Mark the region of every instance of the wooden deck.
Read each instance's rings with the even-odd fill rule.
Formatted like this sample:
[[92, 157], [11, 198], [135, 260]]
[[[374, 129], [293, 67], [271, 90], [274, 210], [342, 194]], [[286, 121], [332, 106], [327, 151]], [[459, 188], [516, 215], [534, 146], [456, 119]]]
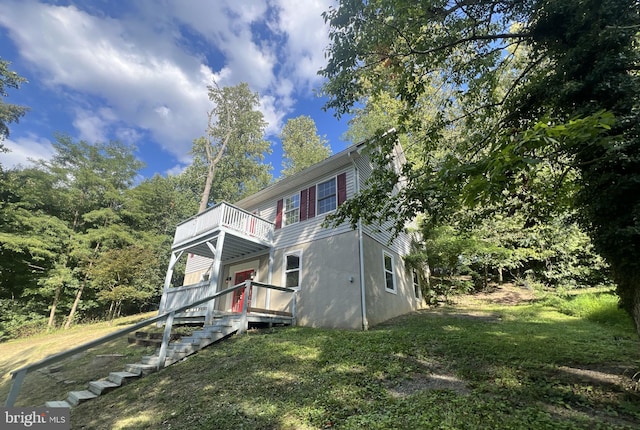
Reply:
[[[247, 312], [247, 320], [250, 328], [255, 327], [262, 327], [266, 326], [270, 327], [275, 326], [285, 326], [294, 324], [294, 319], [291, 313], [278, 311], [270, 311], [265, 309], [248, 307]], [[216, 311], [214, 313], [214, 317], [233, 316], [240, 316], [240, 313]]]

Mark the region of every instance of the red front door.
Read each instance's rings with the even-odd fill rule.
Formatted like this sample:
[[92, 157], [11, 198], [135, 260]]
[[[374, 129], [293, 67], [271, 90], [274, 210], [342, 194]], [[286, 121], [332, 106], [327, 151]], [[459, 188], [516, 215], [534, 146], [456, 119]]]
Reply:
[[[242, 312], [243, 305], [245, 296], [245, 289], [239, 289], [234, 291], [232, 302], [232, 312]], [[234, 285], [237, 285], [251, 278], [251, 274], [255, 271], [252, 269], [244, 271], [235, 273], [235, 278]], [[249, 305], [251, 301], [251, 289], [249, 292]]]

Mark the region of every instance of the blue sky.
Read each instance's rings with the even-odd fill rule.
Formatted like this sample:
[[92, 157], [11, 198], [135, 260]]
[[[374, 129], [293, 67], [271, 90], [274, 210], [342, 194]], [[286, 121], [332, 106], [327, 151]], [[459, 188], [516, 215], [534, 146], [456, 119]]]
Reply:
[[273, 175], [280, 176], [282, 150], [278, 136], [287, 119], [307, 114], [315, 120], [320, 135], [326, 135], [334, 154], [348, 145], [340, 139], [347, 128], [347, 119], [336, 120], [332, 113], [321, 110], [324, 101], [315, 96], [323, 82], [316, 72], [324, 66], [329, 31], [320, 14], [336, 2], [329, 0], [153, 0], [113, 1], [103, 0], [69, 1], [1, 0], [0, 5], [0, 57], [12, 62], [11, 68], [30, 81], [19, 90], [11, 90], [6, 102], [27, 105], [32, 109], [19, 123], [10, 126], [11, 135], [4, 143], [12, 152], [0, 155], [0, 161], [5, 168], [28, 164], [28, 158], [50, 158], [55, 134], [61, 133], [90, 142], [116, 140], [136, 146], [137, 156], [148, 165], [140, 173], [145, 177], [179, 172], [191, 162], [189, 153], [193, 139], [203, 134], [206, 127], [206, 113], [211, 107], [206, 88], [215, 79], [221, 87], [246, 82], [261, 96], [261, 109], [268, 124], [266, 138], [272, 142], [273, 155], [267, 160], [274, 166]]

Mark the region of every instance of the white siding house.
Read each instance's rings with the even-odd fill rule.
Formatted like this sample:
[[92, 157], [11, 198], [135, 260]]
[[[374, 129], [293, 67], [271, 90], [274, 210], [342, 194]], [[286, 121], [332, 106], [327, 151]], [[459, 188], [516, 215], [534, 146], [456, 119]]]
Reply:
[[[371, 163], [362, 151], [363, 145], [355, 145], [232, 205], [222, 203], [178, 225], [161, 305], [161, 312], [236, 285], [248, 277], [262, 283], [291, 288], [297, 291], [296, 311], [297, 323], [302, 326], [362, 329], [424, 306], [419, 288], [415, 287], [413, 274], [403, 261], [409, 251], [410, 237], [404, 233], [392, 239], [389, 223], [352, 229], [346, 224], [335, 227], [324, 227], [323, 220], [346, 200], [356, 194], [371, 172]], [[291, 294], [258, 288], [251, 291], [248, 298], [250, 308], [262, 310], [290, 311], [292, 304]], [[229, 294], [210, 305], [192, 310], [191, 317], [203, 316], [208, 312], [235, 311], [245, 298], [239, 294]], [[187, 257], [184, 287], [170, 288], [171, 273], [177, 260]], [[398, 144], [396, 159], [405, 160]]]

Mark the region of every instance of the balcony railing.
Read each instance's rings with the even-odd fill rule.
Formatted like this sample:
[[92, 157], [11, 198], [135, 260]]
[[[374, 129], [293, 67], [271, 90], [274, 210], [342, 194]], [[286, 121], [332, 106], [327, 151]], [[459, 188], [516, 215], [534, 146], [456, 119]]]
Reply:
[[224, 227], [234, 230], [262, 241], [271, 242], [274, 230], [274, 224], [266, 220], [248, 212], [224, 202], [222, 202], [195, 216], [188, 219], [177, 226], [173, 243], [174, 245], [179, 244], [217, 228]]

